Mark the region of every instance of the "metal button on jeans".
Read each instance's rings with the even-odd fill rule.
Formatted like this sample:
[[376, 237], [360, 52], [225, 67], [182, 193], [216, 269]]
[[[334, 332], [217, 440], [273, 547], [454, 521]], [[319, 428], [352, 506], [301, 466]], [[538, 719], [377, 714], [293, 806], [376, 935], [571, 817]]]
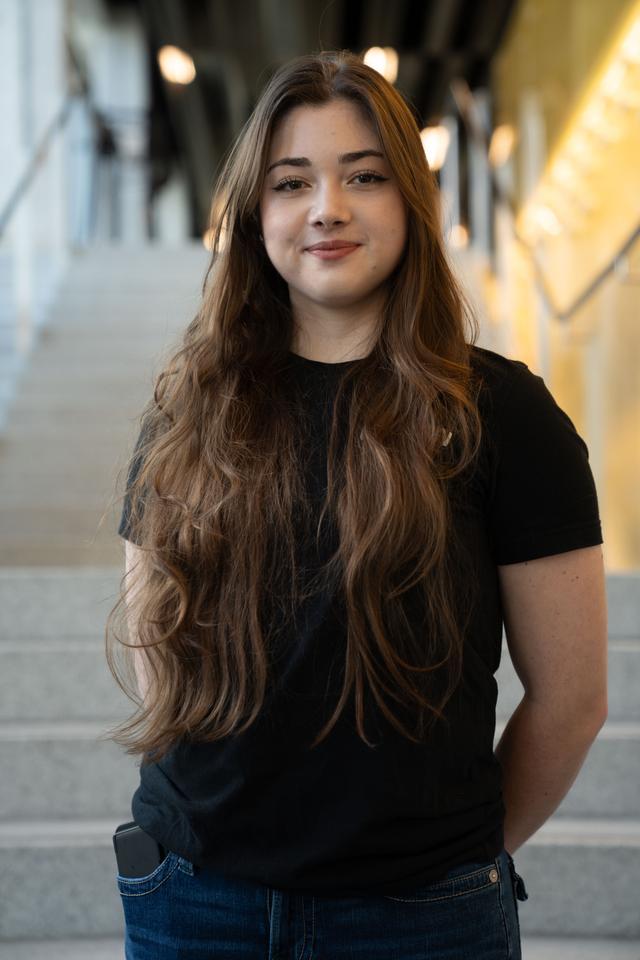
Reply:
[[497, 882], [498, 880], [498, 873], [496, 869], [492, 869], [489, 873], [489, 878], [491, 882]]

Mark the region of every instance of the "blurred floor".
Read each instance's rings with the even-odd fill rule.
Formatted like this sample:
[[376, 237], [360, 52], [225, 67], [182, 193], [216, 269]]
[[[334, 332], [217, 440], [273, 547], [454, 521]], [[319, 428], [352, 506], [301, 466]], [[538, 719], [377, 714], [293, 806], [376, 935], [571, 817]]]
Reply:
[[[631, 942], [604, 940], [571, 940], [544, 938], [537, 939], [522, 938], [522, 960], [640, 960], [640, 947], [637, 941]], [[0, 944], [0, 960], [124, 960], [123, 940], [119, 939], [97, 939], [92, 940], [51, 942], [47, 943], [32, 941], [17, 943]]]

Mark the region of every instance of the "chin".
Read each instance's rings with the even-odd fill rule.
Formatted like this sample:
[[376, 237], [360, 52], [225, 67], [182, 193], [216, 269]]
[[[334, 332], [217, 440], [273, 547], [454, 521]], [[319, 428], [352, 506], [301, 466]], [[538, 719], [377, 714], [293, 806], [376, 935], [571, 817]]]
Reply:
[[341, 278], [343, 282], [339, 285], [335, 277], [328, 277], [321, 283], [317, 283], [299, 292], [304, 296], [312, 297], [316, 296], [329, 301], [333, 301], [337, 303], [356, 302], [367, 299], [379, 285], [360, 287], [353, 282], [353, 278]]
[[317, 305], [325, 308], [338, 310], [353, 309], [357, 309], [363, 301], [359, 297], [357, 298], [346, 296], [342, 298], [334, 298], [330, 299], [317, 297], [314, 301]]

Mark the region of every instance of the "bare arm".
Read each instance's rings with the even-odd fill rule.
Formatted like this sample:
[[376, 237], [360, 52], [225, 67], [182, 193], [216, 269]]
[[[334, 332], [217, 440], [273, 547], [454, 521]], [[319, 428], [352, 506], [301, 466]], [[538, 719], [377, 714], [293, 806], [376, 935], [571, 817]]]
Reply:
[[[127, 578], [131, 577], [131, 582], [138, 580], [127, 595], [127, 621], [130, 643], [136, 643], [138, 634], [137, 629], [138, 616], [136, 606], [136, 600], [142, 583], [137, 574], [132, 572], [140, 563], [140, 570], [142, 566], [143, 552], [134, 543], [125, 540], [125, 567]], [[134, 650], [134, 662], [138, 688], [140, 696], [144, 700], [148, 691], [149, 679], [146, 672], [143, 658], [139, 650]]]
[[530, 561], [498, 567], [507, 642], [513, 664], [526, 693], [511, 717], [495, 750], [503, 769], [503, 786], [505, 807], [504, 844], [512, 855], [552, 814], [571, 787], [607, 715], [607, 619], [604, 566], [601, 546], [593, 546]]

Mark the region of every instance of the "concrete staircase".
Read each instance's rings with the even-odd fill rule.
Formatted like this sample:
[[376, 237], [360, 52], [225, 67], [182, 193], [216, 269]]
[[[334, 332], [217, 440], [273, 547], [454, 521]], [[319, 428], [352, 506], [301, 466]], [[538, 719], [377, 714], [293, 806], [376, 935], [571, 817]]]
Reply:
[[[4, 772], [0, 794], [0, 958], [74, 956], [87, 938], [121, 936], [122, 920], [111, 840], [114, 826], [130, 818], [130, 799], [138, 778], [137, 764], [104, 737], [110, 724], [124, 716], [130, 705], [112, 680], [103, 657], [103, 622], [118, 593], [119, 568], [13, 568], [0, 569], [0, 766]], [[527, 885], [530, 900], [518, 904], [527, 957], [589, 957], [579, 941], [586, 936], [599, 939], [599, 958], [640, 957], [640, 818], [638, 814], [638, 776], [640, 769], [640, 706], [636, 693], [640, 679], [640, 640], [638, 636], [639, 576], [609, 576], [611, 714], [574, 785], [555, 815], [516, 855], [516, 865]], [[505, 651], [498, 677], [500, 686], [499, 717], [502, 724], [519, 698], [519, 684]], [[57, 953], [24, 953], [30, 940], [72, 938]], [[95, 939], [87, 958], [112, 947]], [[121, 956], [121, 939], [104, 956]], [[540, 934], [568, 940], [539, 941]]]
[[102, 518], [114, 494], [118, 472], [124, 468], [137, 431], [137, 417], [152, 392], [154, 378], [162, 367], [161, 358], [197, 312], [208, 256], [200, 243], [183, 249], [95, 247], [73, 261], [60, 296], [23, 373], [4, 431], [0, 432], [0, 564], [4, 566], [117, 566], [122, 560], [122, 543], [113, 531], [118, 509], [112, 508], [109, 517]]
[[[36, 350], [0, 445], [0, 863], [0, 960], [114, 960], [122, 957], [123, 921], [111, 838], [115, 825], [130, 819], [130, 799], [138, 779], [137, 763], [105, 738], [109, 728], [129, 713], [132, 707], [111, 678], [104, 657], [104, 623], [117, 595], [123, 564], [123, 545], [115, 534], [120, 509], [114, 507], [102, 528], [95, 532], [136, 431], [133, 421], [151, 387], [151, 367], [169, 339], [189, 321], [196, 307], [206, 256], [199, 247], [183, 251], [95, 250], [78, 263], [46, 337]], [[514, 857], [527, 886], [530, 900], [519, 903], [525, 960], [640, 960], [640, 633], [640, 577], [640, 573], [608, 576], [610, 627], [610, 714], [575, 784], [554, 816]], [[505, 648], [499, 674], [498, 735], [522, 693]]]

